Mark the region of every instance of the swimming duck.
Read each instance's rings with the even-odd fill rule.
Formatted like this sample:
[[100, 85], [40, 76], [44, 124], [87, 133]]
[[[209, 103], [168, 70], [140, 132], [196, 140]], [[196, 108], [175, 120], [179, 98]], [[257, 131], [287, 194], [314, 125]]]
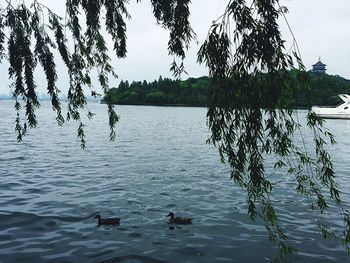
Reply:
[[97, 217], [98, 221], [98, 228], [101, 225], [119, 225], [120, 223], [120, 218], [117, 217], [113, 218], [101, 218], [101, 216], [99, 214], [94, 217], [96, 219]]
[[180, 217], [175, 217], [174, 213], [172, 212], [171, 212], [166, 216], [169, 217], [170, 215], [170, 223], [181, 224], [192, 224], [192, 218]]

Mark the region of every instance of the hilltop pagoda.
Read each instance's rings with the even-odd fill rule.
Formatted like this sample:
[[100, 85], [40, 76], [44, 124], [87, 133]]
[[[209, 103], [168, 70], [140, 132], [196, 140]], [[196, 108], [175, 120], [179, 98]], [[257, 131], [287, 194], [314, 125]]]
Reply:
[[326, 72], [326, 65], [322, 63], [320, 57], [319, 60], [316, 64], [312, 65], [312, 69], [311, 72], [319, 74], [325, 74]]

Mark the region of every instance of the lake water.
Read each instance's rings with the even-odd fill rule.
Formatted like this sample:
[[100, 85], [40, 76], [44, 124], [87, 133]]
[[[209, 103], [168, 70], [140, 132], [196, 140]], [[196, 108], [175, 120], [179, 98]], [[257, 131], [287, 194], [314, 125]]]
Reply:
[[[14, 128], [15, 112], [11, 101], [0, 101], [0, 262], [185, 262], [270, 262], [277, 251], [269, 242], [264, 226], [261, 222], [252, 222], [247, 218], [246, 195], [231, 182], [228, 168], [220, 162], [217, 150], [205, 142], [209, 135], [205, 117], [207, 109], [201, 108], [125, 106], [116, 107], [121, 118], [117, 131], [117, 139], [114, 143], [108, 140], [108, 129], [105, 105], [91, 103], [88, 107], [97, 114], [86, 128], [87, 151], [81, 150], [76, 135], [74, 123], [67, 123], [62, 127], [57, 126], [50, 105], [44, 101], [38, 113], [39, 127], [35, 130], [31, 130], [22, 143], [17, 143]], [[292, 258], [293, 262], [350, 262], [339, 241], [321, 239], [315, 226], [314, 214], [310, 213], [303, 198], [293, 193], [291, 179], [281, 177], [277, 191], [281, 223], [285, 227], [292, 244], [299, 250], [299, 254]], [[348, 161], [350, 156], [350, 121], [329, 120], [326, 124], [337, 137], [338, 144], [331, 151], [346, 206], [350, 203], [350, 169]], [[193, 225], [174, 227], [168, 224], [166, 216], [170, 211], [193, 218]], [[121, 225], [116, 227], [97, 227], [94, 217], [98, 212], [104, 217], [121, 216]], [[299, 119], [305, 119], [305, 112], [299, 112]]]

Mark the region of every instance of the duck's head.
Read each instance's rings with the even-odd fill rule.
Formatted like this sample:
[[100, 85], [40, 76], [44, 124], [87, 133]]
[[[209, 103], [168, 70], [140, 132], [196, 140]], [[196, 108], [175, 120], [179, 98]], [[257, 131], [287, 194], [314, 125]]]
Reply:
[[99, 214], [94, 217], [95, 219], [99, 219], [100, 221], [101, 217]]
[[169, 217], [169, 215], [172, 219], [174, 217], [174, 213], [172, 212], [171, 212], [166, 216]]

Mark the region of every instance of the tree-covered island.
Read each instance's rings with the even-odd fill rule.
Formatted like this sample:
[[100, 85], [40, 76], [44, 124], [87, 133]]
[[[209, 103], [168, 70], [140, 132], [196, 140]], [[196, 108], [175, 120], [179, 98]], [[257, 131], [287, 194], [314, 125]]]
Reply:
[[[207, 99], [208, 91], [210, 87], [210, 79], [205, 76], [197, 78], [189, 78], [185, 80], [175, 80], [168, 78], [162, 78], [160, 75], [159, 79], [152, 82], [142, 81], [134, 81], [130, 83], [122, 80], [117, 88], [111, 88], [107, 96], [109, 95], [113, 104], [126, 105], [151, 105], [174, 106], [195, 106], [204, 107], [208, 106]], [[294, 89], [293, 93], [290, 97], [289, 102], [290, 107], [297, 108], [309, 108], [313, 105], [337, 105], [340, 101], [338, 94], [346, 93], [350, 93], [350, 81], [337, 75], [317, 74], [309, 72], [310, 89], [306, 90], [300, 90]], [[295, 74], [291, 73], [292, 77]], [[103, 102], [106, 98], [104, 96]]]

